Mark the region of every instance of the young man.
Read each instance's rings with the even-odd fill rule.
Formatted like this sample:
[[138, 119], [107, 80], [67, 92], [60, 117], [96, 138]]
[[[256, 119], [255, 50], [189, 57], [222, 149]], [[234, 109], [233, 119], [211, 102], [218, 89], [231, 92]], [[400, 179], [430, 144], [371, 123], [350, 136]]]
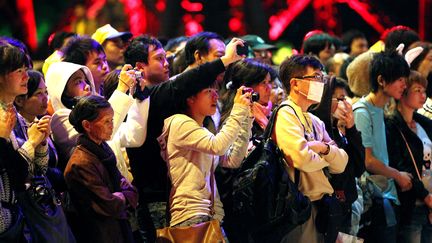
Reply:
[[370, 65], [370, 77], [372, 89], [368, 95], [360, 99], [353, 107], [356, 126], [361, 133], [363, 146], [365, 147], [365, 163], [367, 171], [372, 174], [384, 176], [389, 184], [383, 193], [382, 198], [372, 198], [371, 217], [371, 224], [359, 232], [360, 237], [365, 237], [367, 242], [396, 242], [396, 232], [397, 220], [394, 206], [400, 204], [397, 196], [395, 181], [402, 191], [409, 190], [412, 186], [411, 180], [412, 175], [389, 167], [389, 163], [386, 140], [384, 118], [384, 108], [391, 98], [400, 99], [406, 87], [405, 82], [410, 73], [408, 65], [401, 55], [394, 52], [383, 52], [375, 54]]
[[135, 185], [139, 190], [138, 222], [146, 240], [154, 243], [156, 235], [155, 229], [165, 227], [165, 221], [166, 201], [168, 197], [167, 186], [167, 171], [166, 162], [161, 158], [160, 149], [157, 138], [162, 132], [164, 120], [170, 116], [180, 112], [178, 101], [184, 99], [213, 84], [217, 76], [224, 71], [229, 64], [240, 59], [236, 52], [236, 46], [243, 44], [240, 39], [234, 38], [228, 46], [225, 55], [213, 62], [209, 62], [178, 75], [174, 79], [168, 80], [168, 65], [162, 45], [157, 39], [147, 36], [140, 36], [133, 40], [125, 52], [125, 61], [141, 71], [147, 88], [146, 92], [149, 96], [148, 126], [147, 139], [141, 147], [133, 149], [127, 149]]
[[109, 66], [110, 70], [114, 70], [121, 67], [124, 63], [124, 53], [126, 49], [128, 40], [133, 36], [130, 32], [120, 32], [113, 28], [110, 24], [107, 24], [97, 29], [95, 33], [90, 37], [95, 40], [100, 44], [101, 44], [105, 52], [107, 61]]
[[338, 148], [326, 131], [324, 123], [317, 117], [307, 111], [312, 104], [316, 104], [320, 102], [323, 93], [324, 81], [322, 70], [323, 66], [318, 59], [310, 55], [296, 55], [287, 59], [281, 64], [280, 71], [280, 78], [289, 96], [281, 105], [286, 104], [289, 106], [282, 107], [278, 112], [272, 137], [283, 152], [286, 160], [289, 165], [288, 171], [292, 180], [294, 177], [294, 168], [300, 171], [300, 176], [299, 189], [304, 195], [308, 196], [313, 203], [311, 218], [303, 224], [298, 226], [284, 237], [282, 242], [323, 242], [324, 236], [318, 232], [315, 224], [315, 220], [317, 213], [317, 203], [323, 196], [333, 194], [334, 191], [328, 179], [326, 170], [333, 174], [343, 173], [348, 160], [348, 156], [344, 150]]
[[103, 48], [99, 43], [92, 39], [87, 37], [77, 37], [69, 42], [63, 51], [63, 62], [69, 62], [88, 67], [92, 75], [94, 80], [95, 88], [96, 93], [100, 94], [103, 87], [103, 80], [110, 70], [107, 62], [107, 58]]

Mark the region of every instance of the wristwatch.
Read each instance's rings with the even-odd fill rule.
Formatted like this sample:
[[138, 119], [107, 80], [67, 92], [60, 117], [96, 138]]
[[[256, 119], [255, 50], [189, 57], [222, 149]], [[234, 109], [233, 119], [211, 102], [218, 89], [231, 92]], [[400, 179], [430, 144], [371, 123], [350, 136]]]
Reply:
[[327, 148], [324, 153], [323, 151], [321, 154], [322, 155], [328, 155], [330, 151], [330, 145], [326, 143]]

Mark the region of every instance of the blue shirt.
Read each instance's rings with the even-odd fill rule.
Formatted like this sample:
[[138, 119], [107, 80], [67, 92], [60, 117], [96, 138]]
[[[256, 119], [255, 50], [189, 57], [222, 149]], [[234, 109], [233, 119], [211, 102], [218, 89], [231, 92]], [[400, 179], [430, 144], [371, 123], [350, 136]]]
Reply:
[[[371, 104], [365, 100], [365, 96], [353, 105], [355, 123], [357, 128], [361, 133], [362, 141], [364, 148], [371, 148], [373, 156], [379, 160], [386, 165], [389, 166], [389, 159], [388, 155], [385, 130], [384, 115], [384, 110]], [[384, 193], [384, 197], [388, 199], [393, 200], [399, 205], [395, 184], [393, 179], [389, 179], [389, 186]]]

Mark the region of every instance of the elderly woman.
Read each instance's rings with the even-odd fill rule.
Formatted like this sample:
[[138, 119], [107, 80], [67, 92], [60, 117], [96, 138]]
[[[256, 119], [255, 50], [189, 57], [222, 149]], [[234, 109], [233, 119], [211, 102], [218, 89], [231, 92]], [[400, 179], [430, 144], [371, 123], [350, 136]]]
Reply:
[[127, 209], [131, 207], [135, 208], [137, 204], [137, 193], [135, 189], [121, 174], [116, 166], [116, 157], [106, 142], [111, 139], [113, 128], [113, 120], [114, 112], [109, 103], [103, 97], [92, 95], [80, 99], [69, 115], [69, 121], [79, 134], [77, 145], [67, 165], [64, 173], [66, 182], [69, 190], [72, 202], [77, 210], [80, 221], [79, 229], [76, 233], [77, 241], [82, 242], [114, 242], [118, 243], [125, 242], [133, 242], [131, 229], [127, 219]]

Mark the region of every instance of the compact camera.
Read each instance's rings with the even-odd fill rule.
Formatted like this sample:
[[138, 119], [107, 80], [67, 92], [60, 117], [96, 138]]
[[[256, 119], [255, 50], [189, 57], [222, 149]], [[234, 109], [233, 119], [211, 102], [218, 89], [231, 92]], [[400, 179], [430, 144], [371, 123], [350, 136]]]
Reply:
[[141, 88], [140, 82], [143, 77], [141, 71], [135, 70], [134, 76], [135, 74], [136, 83], [135, 90], [133, 94], [133, 98], [141, 100], [141, 101], [145, 99], [149, 96], [149, 91], [147, 87], [145, 87], [143, 91]]
[[259, 94], [258, 92], [254, 92], [252, 88], [247, 87], [243, 89], [242, 92], [243, 94], [247, 93], [251, 93], [251, 102], [258, 102], [260, 98]]

